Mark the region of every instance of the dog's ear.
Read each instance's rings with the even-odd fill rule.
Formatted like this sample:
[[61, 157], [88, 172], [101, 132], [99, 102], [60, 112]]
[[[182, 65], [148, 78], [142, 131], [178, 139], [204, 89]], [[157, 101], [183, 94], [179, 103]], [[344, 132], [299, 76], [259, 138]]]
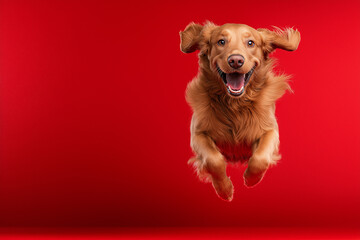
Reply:
[[185, 29], [185, 30], [180, 32], [180, 37], [181, 41], [180, 46], [181, 51], [185, 53], [189, 53], [193, 52], [197, 50], [200, 50], [202, 54], [207, 54], [209, 50], [210, 46], [210, 39], [212, 32], [217, 26], [213, 23], [209, 21], [208, 21], [203, 25], [198, 24], [191, 22]]
[[276, 26], [274, 31], [271, 31], [267, 29], [257, 29], [260, 34], [262, 38], [263, 44], [263, 48], [265, 53], [268, 54], [275, 50], [277, 48], [284, 49], [282, 50], [292, 51], [296, 50], [300, 42], [300, 32], [297, 30], [292, 29], [294, 28], [288, 28], [284, 30], [277, 28]]
[[189, 24], [188, 24], [184, 31], [180, 31], [180, 41], [181, 39], [180, 47], [181, 51], [185, 53], [190, 53], [200, 49], [199, 48], [200, 34], [203, 28], [203, 26], [199, 24], [193, 22]]

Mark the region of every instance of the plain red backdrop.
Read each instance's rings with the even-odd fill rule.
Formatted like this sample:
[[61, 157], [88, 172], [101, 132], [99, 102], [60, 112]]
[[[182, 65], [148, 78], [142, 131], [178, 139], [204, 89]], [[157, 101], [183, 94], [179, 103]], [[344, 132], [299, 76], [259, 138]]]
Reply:
[[[360, 52], [360, 1], [144, 1], [15, 1], [0, 1], [0, 98], [1, 102], [0, 163], [0, 226], [254, 226], [277, 226], [360, 227], [360, 84], [359, 58]], [[296, 52], [277, 51], [273, 56], [279, 59], [278, 71], [294, 75], [291, 84], [295, 94], [287, 93], [277, 104], [277, 114], [280, 130], [282, 161], [270, 170], [261, 184], [252, 189], [244, 188], [242, 177], [244, 167], [228, 169], [235, 186], [234, 200], [230, 203], [219, 200], [210, 185], [199, 182], [193, 171], [186, 163], [192, 154], [189, 145], [191, 112], [183, 97], [186, 85], [197, 73], [197, 54], [184, 55], [179, 49], [179, 33], [190, 21], [201, 22], [207, 20], [220, 24], [229, 22], [244, 23], [256, 28], [274, 26], [299, 28], [302, 38], [299, 48]]]

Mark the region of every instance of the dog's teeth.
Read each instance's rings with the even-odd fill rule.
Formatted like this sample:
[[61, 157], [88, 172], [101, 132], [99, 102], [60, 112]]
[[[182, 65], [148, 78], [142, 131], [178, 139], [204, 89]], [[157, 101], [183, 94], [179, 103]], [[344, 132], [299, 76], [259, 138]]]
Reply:
[[230, 88], [231, 91], [235, 93], [239, 93], [242, 92], [242, 91], [244, 87], [242, 87], [242, 88], [238, 90], [234, 90]]

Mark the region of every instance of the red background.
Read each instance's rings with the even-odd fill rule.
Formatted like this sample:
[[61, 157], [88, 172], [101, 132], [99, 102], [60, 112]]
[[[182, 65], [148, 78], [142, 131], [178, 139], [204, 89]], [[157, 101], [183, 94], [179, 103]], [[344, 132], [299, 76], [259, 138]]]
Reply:
[[[97, 1], [37, 1], [0, 1], [0, 96], [1, 100], [0, 165], [0, 226], [226, 226], [270, 227], [274, 226], [347, 227], [360, 227], [360, 82], [359, 62], [360, 48], [360, 1], [181, 1], [177, 2]], [[302, 38], [299, 48], [296, 52], [277, 51], [273, 56], [279, 59], [278, 71], [293, 75], [292, 86], [294, 94], [287, 93], [277, 104], [277, 114], [280, 130], [282, 161], [268, 172], [262, 183], [253, 189], [244, 188], [242, 177], [244, 167], [228, 169], [236, 188], [234, 199], [230, 204], [217, 198], [210, 184], [201, 184], [186, 162], [192, 155], [189, 145], [191, 112], [183, 97], [186, 85], [197, 73], [197, 54], [184, 55], [179, 49], [179, 33], [190, 21], [201, 22], [211, 20], [218, 24], [230, 22], [247, 24], [255, 28], [277, 26], [299, 28]]]

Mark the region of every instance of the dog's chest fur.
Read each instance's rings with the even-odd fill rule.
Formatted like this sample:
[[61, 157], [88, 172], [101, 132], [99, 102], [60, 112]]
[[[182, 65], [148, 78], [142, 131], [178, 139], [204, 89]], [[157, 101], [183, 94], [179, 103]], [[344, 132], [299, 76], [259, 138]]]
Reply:
[[[271, 118], [271, 114], [270, 109], [267, 109], [265, 114], [263, 110], [259, 112], [258, 108], [250, 103], [246, 105], [240, 105], [223, 102], [218, 102], [210, 101], [208, 111], [212, 113], [208, 115], [208, 119], [203, 119], [204, 122], [208, 121], [208, 125], [212, 125], [209, 133], [216, 142], [220, 141], [224, 141], [228, 143], [236, 144], [241, 142], [245, 142], [251, 144], [263, 134], [266, 127], [265, 125], [272, 125], [269, 121]], [[260, 116], [264, 114], [268, 116]]]
[[285, 91], [288, 87], [286, 80], [286, 76], [274, 76], [271, 74], [269, 78], [265, 78], [262, 88], [252, 100], [245, 101], [242, 99], [236, 99], [226, 96], [216, 79], [207, 79], [210, 77], [200, 74], [193, 81], [189, 83], [186, 93], [186, 98], [193, 110], [194, 114], [193, 119], [194, 131], [206, 134], [212, 138], [217, 143], [234, 145], [243, 144], [250, 145], [257, 141], [267, 130], [278, 128], [275, 116], [275, 101], [282, 96]]

